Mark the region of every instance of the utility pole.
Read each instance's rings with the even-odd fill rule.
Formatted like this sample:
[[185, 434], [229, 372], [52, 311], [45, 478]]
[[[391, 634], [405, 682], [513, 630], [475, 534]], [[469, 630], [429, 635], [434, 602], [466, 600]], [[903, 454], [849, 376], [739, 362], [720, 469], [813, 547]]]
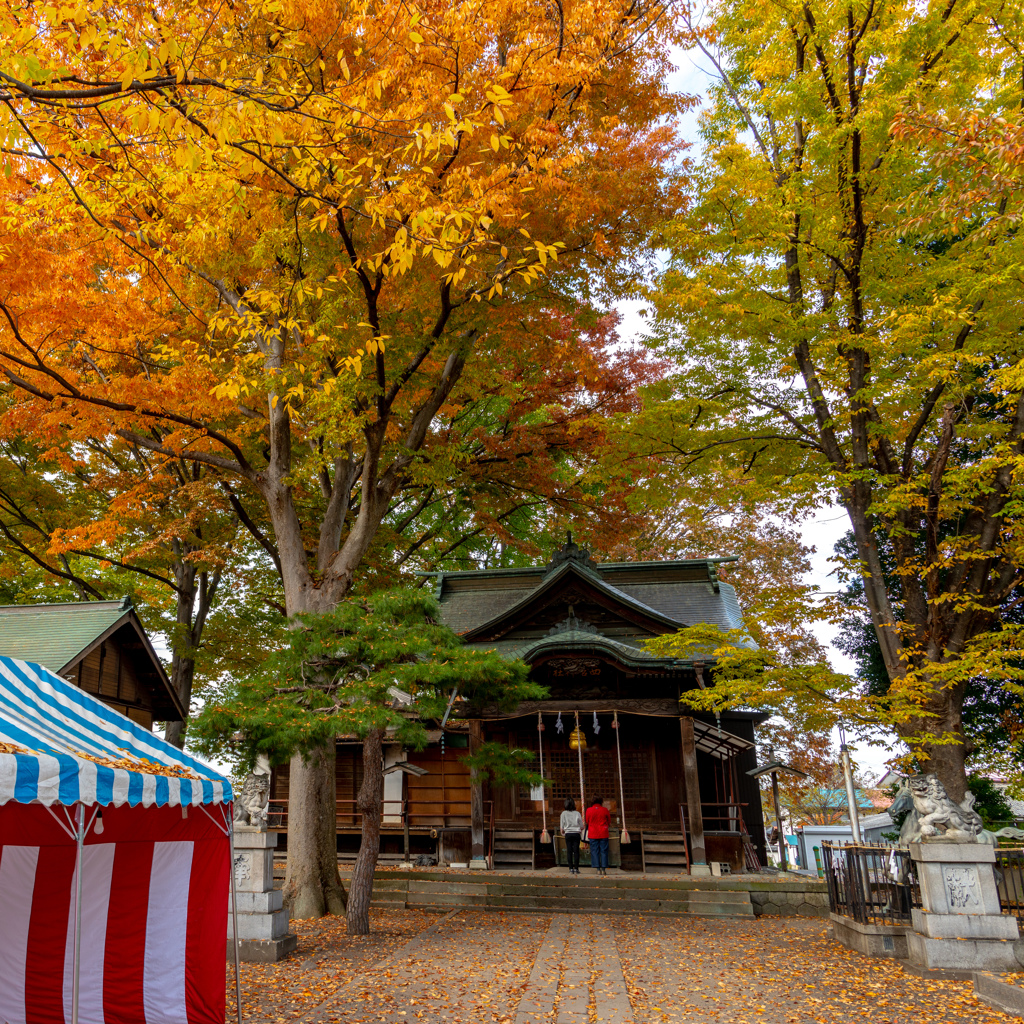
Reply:
[[846, 790], [853, 842], [860, 844], [862, 840], [850, 754], [843, 728], [840, 723], [839, 728], [841, 745], [840, 750]]

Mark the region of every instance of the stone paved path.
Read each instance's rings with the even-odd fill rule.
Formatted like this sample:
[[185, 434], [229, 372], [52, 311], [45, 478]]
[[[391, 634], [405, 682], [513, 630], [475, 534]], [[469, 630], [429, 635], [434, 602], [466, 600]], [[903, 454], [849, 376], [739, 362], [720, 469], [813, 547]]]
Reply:
[[593, 1020], [606, 1024], [624, 1024], [633, 1018], [613, 931], [606, 917], [599, 915], [563, 915], [552, 919], [515, 1017], [515, 1024], [527, 1024], [554, 1019], [556, 1024], [588, 1024]]

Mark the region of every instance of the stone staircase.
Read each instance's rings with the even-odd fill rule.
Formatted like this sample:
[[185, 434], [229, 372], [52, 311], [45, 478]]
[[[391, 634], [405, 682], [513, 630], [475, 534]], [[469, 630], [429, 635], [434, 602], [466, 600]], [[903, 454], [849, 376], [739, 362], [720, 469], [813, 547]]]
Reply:
[[453, 877], [429, 872], [412, 874], [385, 872], [375, 877], [372, 907], [445, 911], [460, 907], [543, 913], [591, 912], [606, 914], [685, 915], [752, 918], [755, 913], [748, 890], [699, 886], [692, 882], [665, 879], [571, 878], [564, 876], [516, 876], [491, 873], [468, 880], [462, 875]]
[[535, 866], [534, 832], [496, 830], [494, 835], [493, 864], [495, 870], [532, 870]]

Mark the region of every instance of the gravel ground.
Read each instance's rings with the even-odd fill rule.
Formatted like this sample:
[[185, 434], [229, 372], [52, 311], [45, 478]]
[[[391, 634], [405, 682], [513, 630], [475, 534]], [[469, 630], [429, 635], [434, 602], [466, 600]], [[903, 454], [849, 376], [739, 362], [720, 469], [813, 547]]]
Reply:
[[[378, 1024], [420, 1021], [460, 1024], [500, 1024], [513, 1019], [549, 922], [544, 916], [458, 910], [448, 915], [408, 911], [371, 912], [372, 933], [369, 937], [347, 938], [342, 920], [326, 919], [322, 922], [292, 922], [299, 939], [298, 951], [280, 964], [243, 966], [243, 1020], [252, 1024], [290, 1024], [301, 1019], [304, 1024]], [[228, 1024], [233, 1020], [233, 974], [228, 970]]]
[[870, 1021], [874, 1024], [1009, 1024], [1014, 1018], [985, 1006], [973, 996], [971, 983], [920, 979], [906, 973], [896, 962], [863, 956], [827, 939], [822, 922], [760, 918], [751, 922], [686, 918], [628, 918], [618, 921], [617, 943], [637, 1024], [698, 1024], [849, 1024]]
[[[257, 1024], [293, 1021], [324, 1001], [353, 975], [368, 969], [437, 921], [437, 915], [414, 911], [371, 911], [371, 934], [367, 936], [346, 936], [344, 918], [328, 917], [318, 920], [292, 920], [290, 927], [298, 936], [298, 950], [278, 964], [241, 964], [242, 1021]], [[234, 964], [227, 963], [227, 1024], [235, 1021]]]

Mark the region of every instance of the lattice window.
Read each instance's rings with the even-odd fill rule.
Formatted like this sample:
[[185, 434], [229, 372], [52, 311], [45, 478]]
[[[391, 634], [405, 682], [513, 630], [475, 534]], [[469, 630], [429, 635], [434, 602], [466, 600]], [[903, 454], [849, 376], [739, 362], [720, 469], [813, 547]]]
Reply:
[[[647, 750], [622, 750], [622, 780], [627, 820], [651, 820], [654, 803], [654, 791], [650, 756]], [[545, 748], [544, 763], [544, 774], [553, 784], [548, 790], [548, 807], [557, 812], [561, 810], [566, 796], [578, 801], [580, 790], [578, 756], [576, 751], [557, 749], [550, 751]], [[587, 802], [597, 795], [602, 795], [607, 803], [619, 804], [619, 777], [615, 751], [591, 748], [583, 752], [584, 791]], [[527, 791], [520, 787], [520, 814], [532, 814], [535, 809]], [[535, 756], [533, 766], [538, 771], [539, 764]]]

